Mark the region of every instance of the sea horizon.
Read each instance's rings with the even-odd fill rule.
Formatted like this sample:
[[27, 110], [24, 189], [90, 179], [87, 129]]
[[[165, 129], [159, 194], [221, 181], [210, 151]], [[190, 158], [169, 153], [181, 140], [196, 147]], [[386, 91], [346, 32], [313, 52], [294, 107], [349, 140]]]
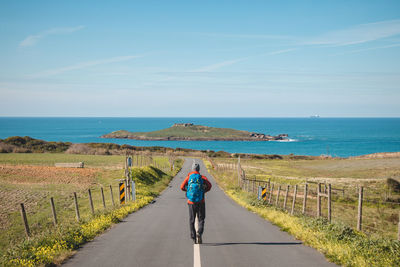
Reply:
[[221, 118], [225, 119], [234, 118], [267, 118], [265, 119], [274, 118], [278, 118], [282, 119], [289, 118], [287, 119], [296, 118], [310, 118], [321, 119], [328, 118], [347, 119], [345, 118], [354, 119], [360, 119], [364, 118], [368, 119], [373, 118], [400, 118], [400, 116], [351, 116], [347, 117], [339, 116], [325, 116], [313, 117], [316, 115], [304, 116], [247, 116], [229, 116], [231, 117], [223, 116], [166, 116], [24, 116], [1, 116], [0, 114], [0, 118], [179, 118], [177, 119], [184, 118]]

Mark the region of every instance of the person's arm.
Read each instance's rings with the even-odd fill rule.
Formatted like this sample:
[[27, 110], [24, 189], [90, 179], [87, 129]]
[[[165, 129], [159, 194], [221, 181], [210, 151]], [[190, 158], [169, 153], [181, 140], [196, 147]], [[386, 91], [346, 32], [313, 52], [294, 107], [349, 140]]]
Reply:
[[180, 187], [182, 191], [187, 191], [186, 187], [188, 183], [189, 177], [188, 175], [182, 183]]
[[207, 177], [203, 176], [202, 177], [202, 178], [204, 181], [206, 185], [206, 187], [205, 192], [206, 192], [210, 191], [212, 186], [210, 182], [208, 181]]

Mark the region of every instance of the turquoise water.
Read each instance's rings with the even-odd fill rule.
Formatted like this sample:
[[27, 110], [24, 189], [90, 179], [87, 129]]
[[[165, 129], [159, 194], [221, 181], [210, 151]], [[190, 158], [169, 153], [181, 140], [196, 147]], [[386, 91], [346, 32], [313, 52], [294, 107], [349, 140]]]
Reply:
[[[344, 157], [380, 152], [389, 152], [400, 151], [400, 118], [16, 118], [0, 117], [0, 138], [4, 139], [11, 136], [28, 136], [49, 141], [68, 141], [77, 143], [96, 142], [108, 142], [141, 146], [157, 146], [189, 148], [203, 150], [225, 151], [235, 153], [285, 154], [308, 155], [316, 155], [327, 154]], [[122, 129], [130, 131], [151, 131], [169, 127], [175, 123], [183, 123], [190, 122], [198, 124], [216, 127], [232, 128], [242, 130], [265, 133], [273, 135], [284, 133], [290, 134], [291, 142], [269, 142], [213, 141], [140, 141], [121, 139], [102, 139], [98, 137], [103, 134]]]

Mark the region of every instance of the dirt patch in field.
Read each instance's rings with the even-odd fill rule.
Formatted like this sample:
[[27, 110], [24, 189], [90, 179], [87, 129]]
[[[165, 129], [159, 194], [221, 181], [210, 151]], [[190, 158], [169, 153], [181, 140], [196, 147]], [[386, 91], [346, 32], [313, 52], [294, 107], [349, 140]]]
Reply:
[[[78, 189], [79, 188], [83, 189], [88, 187], [96, 182], [96, 174], [99, 170], [87, 168], [82, 169], [78, 168], [61, 168], [45, 166], [11, 165], [0, 165], [0, 229], [6, 229], [9, 225], [8, 217], [12, 212], [19, 211], [20, 208], [19, 203], [24, 203], [27, 212], [35, 210], [38, 202], [50, 194], [49, 188], [59, 188], [59, 193], [57, 190], [57, 195], [70, 192], [64, 192], [63, 185], [71, 185]], [[42, 185], [44, 190], [38, 190]], [[56, 187], [51, 186], [56, 184]]]
[[29, 166], [19, 165], [15, 166], [7, 165], [0, 165], [0, 180], [7, 183], [14, 184], [71, 184], [84, 187], [91, 184], [95, 183], [95, 176], [97, 171], [94, 169], [82, 168], [64, 168], [40, 166]]

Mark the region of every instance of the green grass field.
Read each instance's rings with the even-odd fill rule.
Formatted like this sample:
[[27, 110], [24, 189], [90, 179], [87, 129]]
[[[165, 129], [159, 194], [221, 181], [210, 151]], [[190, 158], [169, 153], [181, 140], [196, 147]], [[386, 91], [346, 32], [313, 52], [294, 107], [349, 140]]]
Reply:
[[99, 167], [123, 167], [124, 165], [125, 156], [111, 155], [83, 155], [75, 154], [53, 153], [0, 153], [0, 164], [25, 165], [33, 165], [52, 166], [56, 163], [69, 162], [84, 162], [86, 167], [92, 168]]
[[[400, 207], [400, 192], [394, 190], [388, 186], [387, 178], [399, 179], [400, 175], [400, 158], [381, 159], [332, 159], [310, 160], [241, 160], [241, 164], [246, 173], [247, 179], [255, 179], [267, 182], [269, 180], [275, 185], [273, 195], [272, 202], [275, 203], [278, 185], [282, 186], [278, 206], [283, 208], [286, 186], [290, 185], [286, 209], [290, 209], [292, 202], [294, 185], [298, 184], [298, 192], [295, 205], [297, 212], [301, 212], [303, 197], [303, 190], [305, 182], [309, 182], [309, 192], [306, 213], [312, 216], [316, 216], [316, 206], [317, 182], [325, 184], [332, 184], [332, 217], [334, 221], [342, 222], [354, 228], [356, 227], [357, 219], [358, 188], [361, 184], [364, 188], [363, 230], [371, 235], [388, 237], [393, 239], [397, 238]], [[232, 180], [237, 183], [236, 159], [212, 159], [219, 167], [217, 174], [222, 177], [236, 177]], [[327, 217], [327, 208], [326, 199], [322, 200], [322, 210], [323, 216]], [[251, 182], [249, 190], [253, 190]]]
[[[371, 179], [375, 179], [393, 177], [400, 177], [400, 158], [390, 158], [386, 159], [342, 159], [298, 160], [255, 160], [241, 159], [241, 165], [249, 175], [266, 174], [277, 176], [283, 176], [299, 178], [310, 178], [314, 177], [333, 178], [350, 178]], [[236, 164], [238, 160], [230, 159], [226, 159], [224, 160], [219, 160], [218, 163], [232, 163]]]

